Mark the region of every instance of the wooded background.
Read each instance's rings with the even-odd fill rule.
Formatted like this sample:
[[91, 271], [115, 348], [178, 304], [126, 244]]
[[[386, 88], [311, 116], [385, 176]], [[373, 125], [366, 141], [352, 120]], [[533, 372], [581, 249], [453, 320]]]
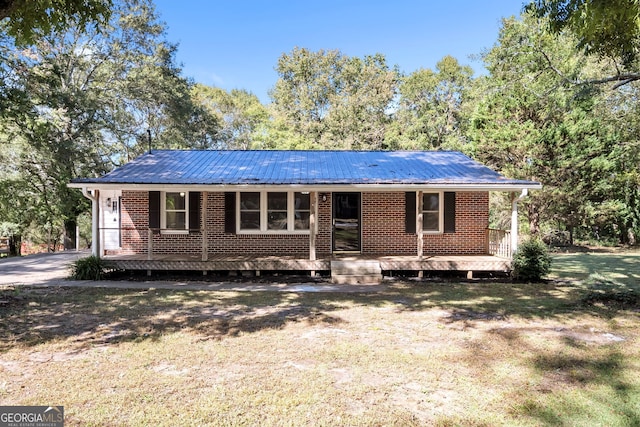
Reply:
[[[24, 238], [36, 243], [57, 240], [73, 247], [77, 222], [88, 224], [89, 203], [80, 193], [65, 186], [72, 178], [99, 176], [147, 151], [150, 130], [154, 148], [243, 149], [455, 150], [459, 150], [512, 178], [542, 181], [544, 189], [533, 193], [523, 202], [523, 232], [610, 244], [635, 243], [640, 229], [640, 4], [637, 0], [535, 1], [525, 7], [521, 16], [504, 19], [493, 48], [479, 54], [488, 73], [475, 77], [471, 68], [450, 56], [443, 57], [434, 69], [424, 68], [408, 74], [387, 62], [384, 53], [352, 58], [339, 51], [313, 51], [300, 47], [273, 59], [278, 76], [270, 93], [271, 103], [264, 104], [248, 90], [225, 90], [196, 83], [184, 75], [176, 62], [177, 45], [169, 41], [151, 0], [36, 0], [30, 1], [8, 0], [0, 5], [0, 95], [0, 235], [10, 236], [15, 247]], [[507, 228], [509, 217], [500, 193], [492, 197], [492, 227]]]

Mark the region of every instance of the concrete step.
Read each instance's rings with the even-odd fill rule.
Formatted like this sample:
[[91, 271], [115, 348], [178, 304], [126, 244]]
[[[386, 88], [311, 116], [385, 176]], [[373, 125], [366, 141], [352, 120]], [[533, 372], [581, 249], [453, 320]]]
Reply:
[[379, 262], [371, 260], [331, 260], [331, 267], [332, 282], [338, 284], [379, 284], [382, 280], [382, 270]]
[[331, 269], [332, 273], [340, 274], [353, 275], [380, 274], [381, 272], [380, 262], [368, 260], [364, 261], [356, 260], [345, 260], [347, 261], [339, 260], [331, 260]]
[[332, 275], [332, 283], [337, 284], [350, 284], [354, 285], [363, 284], [380, 284], [383, 278], [382, 274], [376, 275]]

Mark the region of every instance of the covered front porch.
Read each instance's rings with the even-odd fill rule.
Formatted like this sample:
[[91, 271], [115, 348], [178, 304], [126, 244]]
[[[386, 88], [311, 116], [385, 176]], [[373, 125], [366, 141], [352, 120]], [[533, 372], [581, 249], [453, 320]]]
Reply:
[[150, 257], [143, 255], [113, 255], [104, 257], [114, 268], [124, 270], [142, 270], [151, 275], [153, 271], [202, 271], [204, 275], [210, 272], [230, 272], [236, 274], [247, 272], [257, 275], [269, 272], [300, 272], [314, 276], [318, 273], [331, 274], [333, 283], [350, 283], [354, 284], [371, 283], [379, 283], [383, 275], [392, 275], [398, 272], [412, 272], [421, 277], [425, 272], [446, 271], [455, 271], [464, 272], [470, 278], [477, 272], [506, 272], [510, 270], [511, 258], [494, 255], [460, 255], [416, 256], [362, 255], [334, 255], [311, 260], [304, 255], [275, 256], [233, 255], [210, 255], [205, 262], [199, 255], [181, 255], [175, 254], [167, 255], [157, 254]]
[[211, 253], [207, 250], [208, 246], [204, 241], [201, 253], [186, 254], [154, 252], [153, 239], [153, 229], [148, 229], [148, 243], [146, 253], [130, 254], [113, 254], [103, 256], [115, 269], [146, 271], [149, 276], [155, 271], [201, 271], [205, 276], [210, 272], [228, 272], [232, 274], [241, 274], [246, 271], [256, 275], [268, 272], [299, 272], [314, 276], [318, 273], [331, 275], [332, 282], [351, 284], [378, 283], [382, 280], [384, 275], [393, 275], [399, 272], [412, 272], [421, 277], [427, 272], [435, 272], [456, 271], [465, 273], [469, 279], [477, 272], [509, 272], [511, 267], [512, 237], [510, 231], [486, 229], [485, 254], [464, 255], [456, 254], [445, 255], [425, 254], [422, 250], [414, 255], [394, 255], [371, 253], [337, 253], [316, 256], [313, 243], [307, 252], [284, 255]]

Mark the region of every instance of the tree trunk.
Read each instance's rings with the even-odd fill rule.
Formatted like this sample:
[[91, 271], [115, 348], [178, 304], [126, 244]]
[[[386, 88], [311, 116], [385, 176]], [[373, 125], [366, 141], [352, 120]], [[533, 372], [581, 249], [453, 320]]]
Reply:
[[64, 250], [74, 250], [75, 248], [76, 219], [64, 220], [64, 231], [63, 240]]
[[20, 256], [21, 252], [21, 236], [19, 235], [13, 235], [9, 237], [9, 256]]
[[569, 235], [569, 243], [572, 247], [574, 243], [574, 227], [573, 225], [569, 225], [568, 227]]
[[636, 245], [636, 238], [634, 230], [632, 221], [626, 221], [626, 223], [619, 227], [620, 231], [620, 243], [629, 245], [633, 246]]
[[533, 203], [528, 206], [529, 227], [531, 236], [538, 236], [540, 229], [540, 216], [536, 208]]

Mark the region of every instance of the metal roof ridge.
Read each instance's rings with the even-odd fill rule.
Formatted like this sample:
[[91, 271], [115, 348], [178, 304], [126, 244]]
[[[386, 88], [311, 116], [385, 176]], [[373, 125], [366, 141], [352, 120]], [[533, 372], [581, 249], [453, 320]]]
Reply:
[[294, 153], [298, 152], [313, 153], [327, 152], [332, 153], [458, 153], [467, 156], [468, 155], [458, 150], [349, 150], [327, 149], [321, 149], [317, 150], [309, 149], [301, 150], [279, 149], [250, 149], [246, 150], [240, 149], [154, 149], [149, 152], [142, 153], [145, 154], [152, 154], [155, 152], [239, 152], [289, 152]]

